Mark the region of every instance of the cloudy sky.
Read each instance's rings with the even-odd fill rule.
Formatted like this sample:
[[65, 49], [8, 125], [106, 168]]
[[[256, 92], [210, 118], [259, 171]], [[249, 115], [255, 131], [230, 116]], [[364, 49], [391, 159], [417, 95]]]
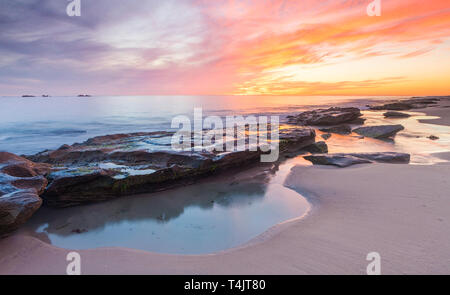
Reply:
[[67, 0], [0, 0], [0, 95], [14, 95], [31, 94], [72, 95], [83, 93], [98, 95], [137, 95], [166, 94], [199, 95], [203, 94], [348, 95], [417, 95], [450, 94], [450, 0], [382, 0], [382, 16], [370, 17], [365, 13], [370, 0], [106, 0], [81, 0], [81, 17], [69, 17], [66, 13]]

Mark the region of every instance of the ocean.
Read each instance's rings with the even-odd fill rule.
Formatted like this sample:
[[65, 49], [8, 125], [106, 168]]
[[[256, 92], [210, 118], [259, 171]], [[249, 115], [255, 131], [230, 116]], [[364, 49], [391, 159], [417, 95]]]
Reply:
[[347, 96], [195, 96], [101, 96], [97, 97], [0, 97], [0, 151], [6, 151], [24, 155], [33, 154], [48, 149], [55, 149], [64, 144], [72, 144], [100, 135], [146, 131], [156, 131], [169, 130], [173, 118], [178, 115], [192, 115], [194, 108], [202, 108], [204, 116], [211, 115], [223, 116], [230, 115], [268, 114], [284, 115], [308, 109], [320, 107], [327, 107], [335, 105], [352, 105], [364, 107], [369, 101], [390, 99], [386, 97]]

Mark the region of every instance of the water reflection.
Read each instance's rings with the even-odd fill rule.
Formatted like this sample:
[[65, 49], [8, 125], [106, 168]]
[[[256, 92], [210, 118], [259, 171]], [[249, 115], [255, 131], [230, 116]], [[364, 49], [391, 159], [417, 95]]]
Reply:
[[[383, 111], [379, 112], [371, 111], [362, 111], [366, 119], [365, 126], [399, 124], [403, 125], [405, 129], [397, 134], [393, 139], [380, 140], [366, 137], [362, 139], [360, 135], [354, 133], [347, 135], [334, 134], [326, 141], [328, 145], [330, 153], [347, 153], [370, 152], [403, 152], [411, 154], [411, 164], [419, 165], [440, 163], [446, 161], [437, 157], [432, 154], [450, 151], [450, 127], [440, 125], [421, 123], [417, 120], [427, 120], [436, 118], [437, 117], [427, 116], [423, 113], [413, 112], [404, 112], [411, 115], [411, 117], [398, 119], [384, 118]], [[434, 141], [427, 138], [431, 135], [439, 135], [439, 140]], [[317, 131], [318, 138], [325, 133]]]
[[127, 197], [108, 202], [64, 209], [43, 208], [37, 212], [22, 231], [36, 236], [45, 241], [60, 247], [72, 249], [85, 249], [101, 247], [125, 247], [167, 253], [196, 254], [214, 252], [241, 245], [275, 225], [290, 219], [301, 217], [309, 210], [309, 203], [297, 193], [283, 186], [282, 184], [291, 167], [297, 162], [294, 158], [277, 167], [256, 167], [240, 174], [207, 180], [195, 185], [149, 195]]

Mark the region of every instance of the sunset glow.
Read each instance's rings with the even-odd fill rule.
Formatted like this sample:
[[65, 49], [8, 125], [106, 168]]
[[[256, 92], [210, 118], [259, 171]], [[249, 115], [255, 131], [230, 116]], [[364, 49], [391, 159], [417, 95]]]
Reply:
[[48, 93], [71, 96], [80, 92], [109, 95], [141, 95], [162, 94], [195, 95], [427, 95], [448, 94], [450, 81], [450, 2], [446, 0], [382, 0], [382, 16], [368, 17], [366, 8], [370, 1], [298, 0], [219, 0], [119, 1], [83, 1], [82, 17], [72, 18], [65, 15], [65, 1], [42, 1], [44, 8], [29, 8], [18, 1], [13, 4], [0, 4], [0, 17], [3, 22], [0, 26], [0, 95], [17, 95], [25, 93]]

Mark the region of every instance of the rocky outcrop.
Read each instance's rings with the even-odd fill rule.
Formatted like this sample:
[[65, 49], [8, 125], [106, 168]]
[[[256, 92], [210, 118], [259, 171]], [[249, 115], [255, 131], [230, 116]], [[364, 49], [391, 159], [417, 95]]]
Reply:
[[291, 124], [302, 125], [310, 125], [317, 126], [328, 125], [326, 126], [334, 125], [338, 125], [343, 123], [347, 123], [355, 120], [362, 116], [361, 111], [357, 108], [352, 107], [344, 108], [337, 107], [333, 107], [328, 109], [321, 109], [309, 111], [304, 112], [294, 116], [290, 116], [287, 121]]
[[315, 155], [305, 156], [304, 158], [314, 164], [319, 165], [331, 165], [343, 168], [346, 167], [357, 164], [370, 163], [375, 162], [404, 164], [409, 163], [410, 159], [410, 155], [404, 153], [384, 152], [379, 153], [355, 153], [343, 154], [343, 153], [323, 155]]
[[323, 141], [319, 141], [321, 142], [316, 142], [306, 147], [303, 149], [313, 154], [322, 153], [328, 153], [328, 148], [327, 144]]
[[36, 210], [40, 208], [42, 200], [39, 196], [44, 190], [47, 184], [47, 179], [43, 176], [50, 171], [50, 166], [45, 164], [38, 164], [10, 153], [0, 152], [0, 238], [12, 232], [29, 219]]
[[357, 118], [357, 119], [347, 122], [346, 123], [354, 125], [363, 125], [365, 123], [366, 119], [361, 117]]
[[411, 116], [412, 115], [410, 115], [406, 113], [398, 112], [394, 111], [390, 111], [385, 113], [384, 112], [384, 117], [389, 118], [407, 118]]
[[380, 105], [376, 105], [370, 106], [368, 107], [372, 110], [395, 110], [393, 111], [406, 110], [424, 108], [431, 105], [435, 105], [437, 102], [441, 100], [441, 98], [439, 97], [425, 97], [423, 98], [414, 98], [403, 100], [395, 101]]
[[332, 134], [328, 133], [324, 133], [326, 134], [322, 134], [321, 137], [325, 140], [329, 140], [327, 139], [331, 138]]
[[42, 199], [32, 190], [24, 190], [22, 191], [17, 191], [6, 195], [0, 196], [0, 237], [6, 236], [15, 230], [21, 225], [25, 223], [40, 207], [42, 203]]
[[354, 157], [349, 155], [341, 154], [331, 154], [327, 155], [316, 155], [304, 156], [305, 159], [311, 162], [316, 165], [331, 165], [343, 168], [346, 167], [357, 164], [370, 163], [372, 162], [370, 160]]
[[375, 138], [380, 139], [392, 137], [396, 135], [399, 131], [404, 130], [404, 127], [401, 125], [380, 125], [378, 126], [372, 126], [360, 127], [353, 130], [353, 132], [354, 132], [362, 136]]
[[386, 163], [406, 164], [410, 162], [410, 154], [405, 153], [389, 152], [377, 152], [373, 153], [349, 153], [349, 155], [359, 158], [370, 160], [375, 162]]
[[296, 128], [280, 129], [279, 134], [279, 147], [281, 153], [286, 152], [295, 152], [299, 151], [303, 149], [307, 146], [315, 142], [316, 133], [315, 133], [314, 129], [310, 128], [306, 128], [302, 127], [303, 128]]
[[343, 124], [343, 125], [336, 126], [328, 128], [323, 128], [319, 129], [320, 131], [328, 133], [334, 133], [343, 135], [347, 135], [351, 133], [352, 131], [352, 130], [351, 126], [347, 124]]
[[[235, 167], [240, 167], [259, 162], [262, 151], [211, 152], [203, 151], [173, 152], [170, 145], [172, 133], [166, 132], [152, 132], [147, 133], [117, 134], [92, 138], [83, 143], [75, 144], [71, 146], [65, 145], [54, 151], [47, 151], [28, 157], [32, 160], [53, 164], [55, 168], [48, 174], [49, 184], [43, 196], [45, 203], [51, 206], [63, 207], [77, 205], [85, 203], [102, 201], [121, 196], [140, 193], [149, 193], [191, 183], [202, 177]], [[280, 130], [279, 147], [281, 153], [298, 151], [315, 142], [315, 131], [310, 128], [289, 128]]]

